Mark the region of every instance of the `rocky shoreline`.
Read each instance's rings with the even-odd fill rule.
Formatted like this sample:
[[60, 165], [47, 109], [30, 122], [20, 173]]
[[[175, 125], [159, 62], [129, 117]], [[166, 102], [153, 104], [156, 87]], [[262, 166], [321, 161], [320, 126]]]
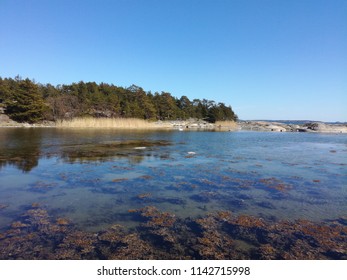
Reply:
[[49, 121], [45, 121], [41, 123], [30, 124], [28, 123], [20, 123], [10, 119], [6, 114], [0, 114], [0, 127], [25, 127], [29, 128], [34, 127], [54, 127], [56, 126], [55, 122]]
[[[266, 121], [239, 121], [233, 124], [215, 124], [209, 123], [203, 120], [189, 119], [190, 120], [178, 121], [159, 121], [154, 124], [159, 128], [164, 128], [182, 130], [200, 130], [241, 131], [252, 131], [275, 132], [302, 132], [325, 133], [347, 133], [347, 124], [331, 124], [320, 122], [309, 122], [302, 124], [295, 124]], [[41, 123], [32, 124], [26, 123], [19, 123], [10, 119], [6, 114], [0, 114], [0, 127], [25, 127], [29, 128], [34, 127], [56, 127], [56, 123], [51, 121], [45, 121]]]
[[331, 124], [320, 122], [309, 122], [302, 124], [288, 124], [279, 122], [257, 121], [239, 121], [238, 124], [240, 130], [255, 131], [261, 131], [284, 132], [295, 132], [332, 133], [347, 133], [347, 124]]

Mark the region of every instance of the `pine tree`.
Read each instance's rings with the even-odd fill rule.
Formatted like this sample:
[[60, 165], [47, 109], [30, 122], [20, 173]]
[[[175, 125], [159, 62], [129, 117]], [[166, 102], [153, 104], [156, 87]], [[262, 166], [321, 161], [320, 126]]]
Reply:
[[29, 79], [19, 80], [18, 79], [16, 88], [12, 92], [11, 97], [7, 100], [6, 105], [6, 114], [12, 119], [19, 122], [23, 122], [34, 123], [43, 120], [43, 115], [46, 108], [42, 97], [39, 90], [38, 86]]

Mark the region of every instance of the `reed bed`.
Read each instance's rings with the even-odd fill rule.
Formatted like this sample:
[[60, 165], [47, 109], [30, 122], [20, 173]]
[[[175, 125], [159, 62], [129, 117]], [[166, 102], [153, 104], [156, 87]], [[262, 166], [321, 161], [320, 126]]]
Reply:
[[67, 128], [107, 128], [128, 129], [152, 129], [165, 128], [165, 126], [159, 125], [156, 123], [145, 120], [133, 118], [98, 118], [82, 117], [80, 118], [76, 118], [69, 120], [61, 120], [56, 123], [56, 127]]
[[[104, 128], [127, 129], [173, 129], [176, 125], [170, 121], [153, 122], [146, 120], [134, 118], [100, 118], [84, 117], [80, 117], [69, 120], [60, 120], [56, 122], [56, 127], [65, 128]], [[212, 126], [216, 129], [223, 131], [228, 131], [237, 130], [238, 126], [236, 122], [232, 121], [218, 121]], [[211, 127], [208, 128], [211, 129]]]

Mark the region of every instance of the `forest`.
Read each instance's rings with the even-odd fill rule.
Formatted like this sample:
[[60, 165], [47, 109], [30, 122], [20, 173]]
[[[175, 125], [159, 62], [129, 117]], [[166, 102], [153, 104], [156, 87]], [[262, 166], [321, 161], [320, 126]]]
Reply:
[[132, 118], [136, 118], [148, 120], [175, 120], [179, 119], [183, 120], [193, 118], [202, 119], [212, 123], [219, 121], [237, 121], [237, 116], [231, 108], [223, 103], [205, 99], [196, 99], [190, 100], [186, 95], [179, 98], [175, 97], [169, 92], [156, 92], [146, 91], [142, 88], [135, 85], [125, 88], [105, 83], [85, 82], [81, 81], [77, 83], [59, 85], [55, 86], [50, 84], [41, 84], [26, 78], [25, 80], [17, 76], [14, 78], [4, 78], [0, 77], [0, 106], [4, 112], [12, 119], [18, 122], [22, 122], [35, 123], [43, 121], [53, 121], [83, 117]]

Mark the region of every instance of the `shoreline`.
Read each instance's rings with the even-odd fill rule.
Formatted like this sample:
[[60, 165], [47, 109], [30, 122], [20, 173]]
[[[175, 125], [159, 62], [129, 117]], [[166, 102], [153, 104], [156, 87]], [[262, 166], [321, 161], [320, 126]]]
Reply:
[[247, 131], [270, 132], [298, 132], [321, 133], [347, 133], [347, 124], [327, 124], [329, 123], [315, 121], [302, 124], [283, 123], [275, 121], [238, 121], [236, 122], [230, 121], [211, 123], [201, 120], [193, 119], [183, 120], [159, 121], [151, 122], [138, 119], [99, 119], [87, 118], [80, 122], [81, 117], [68, 121], [44, 121], [40, 123], [28, 124], [30, 123], [21, 123], [11, 120], [6, 114], [0, 114], [0, 128], [64, 128], [87, 129], [112, 129], [159, 130], [163, 129], [170, 130], [184, 130], [188, 131], [201, 130], [226, 131]]
[[287, 123], [289, 124], [279, 122], [263, 121], [239, 121], [238, 123], [240, 130], [249, 131], [277, 132], [298, 132], [321, 133], [347, 133], [347, 124], [330, 124], [322, 122], [315, 121], [309, 122], [302, 124], [297, 124], [293, 123], [293, 124]]
[[12, 120], [6, 115], [2, 114], [0, 117], [0, 128], [59, 128], [66, 129], [64, 128], [83, 129], [114, 129], [137, 130], [188, 130], [186, 131], [195, 130], [214, 130], [227, 131], [238, 130], [239, 128], [236, 122], [230, 121], [219, 121], [214, 124], [203, 120], [195, 119], [180, 120], [156, 121], [147, 121], [142, 119], [126, 118], [75, 118], [71, 120], [48, 121], [44, 121], [40, 123], [28, 124], [30, 123], [20, 123]]

